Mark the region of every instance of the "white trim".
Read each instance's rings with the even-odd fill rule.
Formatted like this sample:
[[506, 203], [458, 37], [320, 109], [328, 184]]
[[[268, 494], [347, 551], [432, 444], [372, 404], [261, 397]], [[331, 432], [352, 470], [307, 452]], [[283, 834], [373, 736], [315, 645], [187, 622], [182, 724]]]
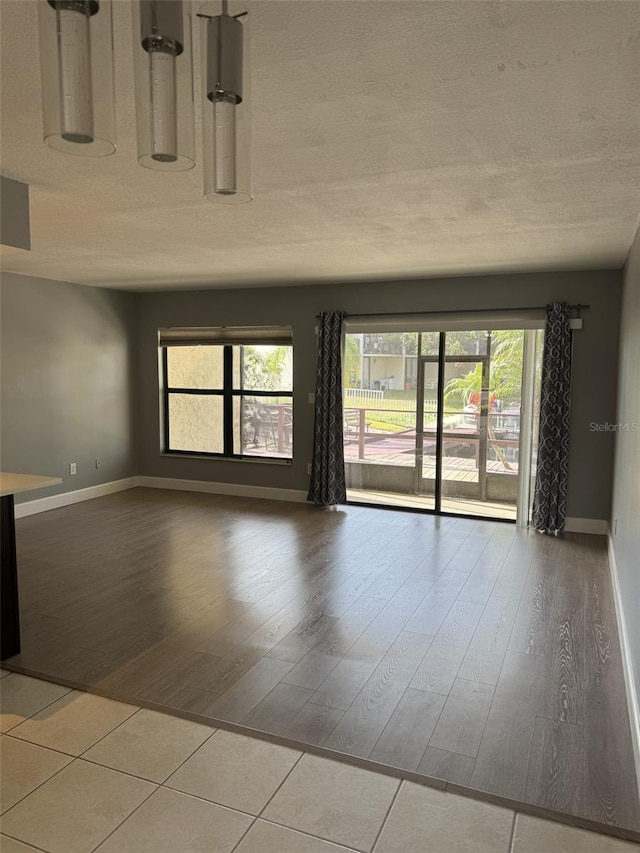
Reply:
[[141, 487], [218, 494], [302, 503], [307, 501], [306, 491], [251, 485], [247, 485], [144, 476], [136, 476], [129, 478], [110, 482], [86, 488], [21, 503], [15, 505], [15, 517], [20, 518], [137, 487]]
[[15, 518], [20, 518], [103, 496], [137, 487], [139, 483], [139, 477], [131, 477], [73, 491], [21, 503], [15, 504]]
[[[135, 476], [129, 478], [21, 503], [15, 505], [15, 517], [19, 518], [137, 487], [141, 487], [218, 494], [302, 503], [307, 501], [307, 491], [270, 487], [146, 476]], [[566, 532], [574, 532], [607, 535], [610, 529], [607, 520], [567, 517], [565, 528]]]
[[305, 491], [262, 486], [189, 480], [158, 477], [140, 476], [137, 485], [142, 487], [218, 494], [294, 502], [306, 502], [308, 496]]
[[567, 532], [606, 535], [609, 533], [609, 525], [607, 520], [603, 519], [598, 519], [571, 517], [567, 517], [565, 523], [565, 531]]
[[632, 739], [638, 789], [640, 792], [640, 698], [636, 689], [629, 638], [627, 631], [615, 554], [612, 536], [608, 535], [608, 548], [611, 576], [620, 644]]

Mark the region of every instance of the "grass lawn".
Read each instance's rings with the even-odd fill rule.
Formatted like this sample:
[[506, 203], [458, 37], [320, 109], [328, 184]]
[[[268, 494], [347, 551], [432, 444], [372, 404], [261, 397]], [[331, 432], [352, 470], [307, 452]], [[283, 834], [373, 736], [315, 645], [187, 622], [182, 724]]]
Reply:
[[[350, 396], [345, 402], [345, 409], [365, 409], [367, 413], [365, 417], [370, 429], [374, 431], [380, 431], [393, 433], [416, 428], [416, 391], [399, 391], [384, 391], [384, 399], [374, 400], [364, 396]], [[435, 390], [426, 390], [425, 395], [425, 414], [430, 415], [427, 425], [435, 427], [437, 395]], [[456, 422], [463, 407], [448, 403], [445, 415], [445, 424], [450, 425]]]

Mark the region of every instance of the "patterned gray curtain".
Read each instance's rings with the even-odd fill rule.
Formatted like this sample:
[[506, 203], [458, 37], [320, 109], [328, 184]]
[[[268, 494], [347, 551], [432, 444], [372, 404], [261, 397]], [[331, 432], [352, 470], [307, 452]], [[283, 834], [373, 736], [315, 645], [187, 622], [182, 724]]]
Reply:
[[346, 502], [346, 494], [343, 435], [342, 364], [342, 338], [344, 314], [340, 312], [322, 312], [319, 322], [316, 379], [314, 440], [312, 470], [308, 499], [319, 506], [331, 506]]
[[570, 328], [570, 313], [567, 303], [553, 303], [547, 307], [547, 319], [544, 344], [537, 467], [532, 518], [532, 527], [549, 535], [563, 532], [565, 524], [568, 471], [571, 383], [572, 335]]

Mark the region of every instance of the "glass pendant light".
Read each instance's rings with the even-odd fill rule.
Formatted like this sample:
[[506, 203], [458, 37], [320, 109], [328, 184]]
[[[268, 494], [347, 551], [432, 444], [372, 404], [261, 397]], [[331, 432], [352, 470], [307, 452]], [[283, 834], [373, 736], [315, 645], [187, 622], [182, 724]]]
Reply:
[[246, 12], [230, 16], [227, 1], [223, 0], [220, 14], [212, 14], [212, 4], [206, 4], [201, 10], [202, 101], [204, 194], [208, 200], [225, 203], [244, 203], [252, 200], [250, 157], [250, 106], [249, 89], [250, 79], [247, 44], [248, 28]]
[[44, 0], [38, 4], [39, 18], [44, 140], [47, 145], [60, 151], [87, 156], [105, 156], [116, 150], [115, 135], [112, 12], [110, 0]]
[[178, 0], [137, 0], [133, 5], [134, 56], [138, 151], [138, 162], [145, 167], [162, 170], [179, 171], [190, 169], [195, 165], [194, 142], [194, 119], [191, 32], [188, 4]]

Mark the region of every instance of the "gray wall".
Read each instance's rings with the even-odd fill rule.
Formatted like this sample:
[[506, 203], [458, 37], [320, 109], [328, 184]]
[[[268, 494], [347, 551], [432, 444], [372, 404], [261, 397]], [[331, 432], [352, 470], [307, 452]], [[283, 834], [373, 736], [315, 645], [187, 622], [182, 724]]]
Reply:
[[[135, 295], [67, 283], [5, 273], [0, 280], [1, 360], [1, 399], [0, 463], [2, 470], [63, 477], [63, 485], [25, 495], [25, 501], [135, 475], [136, 471], [134, 432], [134, 367]], [[77, 476], [69, 476], [69, 462], [77, 462]], [[102, 460], [102, 469], [96, 470], [95, 459], [98, 455]]]
[[[340, 309], [352, 314], [363, 313], [491, 308], [511, 308], [544, 305], [553, 299], [592, 305], [584, 315], [584, 329], [576, 334], [568, 514], [577, 517], [603, 519], [609, 518], [614, 438], [611, 433], [591, 432], [590, 423], [614, 420], [621, 281], [621, 271], [590, 271], [503, 275], [407, 281], [333, 284], [279, 288], [150, 293], [138, 294], [139, 435], [138, 444], [140, 473], [145, 475], [306, 490], [308, 485], [307, 464], [311, 459], [313, 409], [306, 399], [314, 388], [316, 314], [321, 310]], [[157, 331], [159, 327], [201, 325], [259, 325], [290, 324], [294, 331], [294, 461], [290, 466], [160, 456], [160, 398], [158, 374]]]
[[611, 523], [613, 532], [613, 544], [624, 609], [625, 621], [630, 643], [636, 689], [640, 691], [640, 234], [639, 230], [625, 267], [621, 322], [617, 423], [636, 425], [636, 431], [619, 431], [616, 436], [612, 518]]

